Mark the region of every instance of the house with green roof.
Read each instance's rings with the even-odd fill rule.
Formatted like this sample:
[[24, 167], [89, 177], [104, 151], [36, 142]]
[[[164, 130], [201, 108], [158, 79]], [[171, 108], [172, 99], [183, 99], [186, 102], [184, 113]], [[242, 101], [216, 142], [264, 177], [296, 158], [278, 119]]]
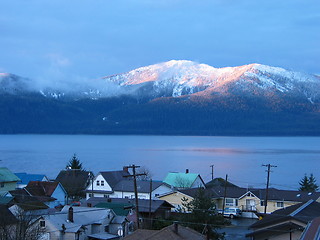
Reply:
[[15, 190], [17, 186], [17, 182], [21, 180], [7, 168], [5, 167], [0, 167], [0, 193], [11, 191], [11, 190]]
[[173, 187], [180, 189], [189, 188], [198, 188], [200, 187], [205, 188], [205, 184], [203, 180], [200, 175], [201, 174], [193, 173], [189, 173], [189, 172], [188, 168], [185, 173], [175, 172], [169, 172], [164, 180], [164, 182], [172, 186]]

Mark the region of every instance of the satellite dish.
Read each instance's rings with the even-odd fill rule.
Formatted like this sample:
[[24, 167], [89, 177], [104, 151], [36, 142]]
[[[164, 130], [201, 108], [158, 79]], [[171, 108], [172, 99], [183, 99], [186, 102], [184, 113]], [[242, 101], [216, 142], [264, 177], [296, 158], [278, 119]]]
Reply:
[[117, 231], [118, 236], [121, 236], [119, 237], [123, 236], [123, 229], [118, 229], [118, 233]]

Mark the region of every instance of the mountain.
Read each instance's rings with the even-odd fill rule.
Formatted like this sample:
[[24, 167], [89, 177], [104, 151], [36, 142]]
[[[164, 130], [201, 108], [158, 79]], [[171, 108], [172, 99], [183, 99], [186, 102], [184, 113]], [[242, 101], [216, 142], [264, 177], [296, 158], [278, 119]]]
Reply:
[[126, 73], [109, 76], [89, 81], [60, 83], [46, 83], [19, 77], [11, 74], [0, 74], [0, 113], [2, 117], [0, 121], [0, 133], [83, 133], [106, 134], [166, 134], [199, 135], [319, 135], [320, 111], [319, 101], [320, 77], [259, 64], [253, 64], [237, 67], [215, 68], [205, 64], [200, 64], [190, 61], [173, 61], [152, 65], [136, 69]]

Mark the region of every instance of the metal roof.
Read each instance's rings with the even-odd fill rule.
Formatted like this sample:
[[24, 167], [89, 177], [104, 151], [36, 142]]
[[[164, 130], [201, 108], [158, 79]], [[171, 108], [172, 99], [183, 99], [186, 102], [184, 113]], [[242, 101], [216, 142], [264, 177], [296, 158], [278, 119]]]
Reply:
[[192, 173], [184, 173], [174, 172], [169, 172], [164, 180], [164, 182], [172, 186], [177, 187], [183, 187], [188, 188], [186, 187], [191, 187], [199, 175], [200, 174]]
[[26, 184], [26, 185], [31, 181], [42, 181], [47, 178], [44, 174], [29, 174], [24, 172], [22, 173], [13, 173], [19, 178], [20, 178], [21, 181], [18, 182], [21, 184]]
[[5, 167], [1, 167], [0, 170], [0, 182], [17, 182], [21, 180], [7, 168]]

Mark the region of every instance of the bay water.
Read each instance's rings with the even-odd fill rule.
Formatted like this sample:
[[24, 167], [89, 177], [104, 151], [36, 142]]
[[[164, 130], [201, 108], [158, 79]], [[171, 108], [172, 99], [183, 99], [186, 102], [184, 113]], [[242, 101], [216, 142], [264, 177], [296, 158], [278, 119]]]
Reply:
[[292, 190], [296, 190], [299, 186], [298, 181], [306, 174], [313, 173], [320, 185], [320, 137], [222, 137], [200, 136], [150, 136], [74, 135], [0, 135], [0, 166], [7, 167], [14, 172], [22, 172], [44, 174], [53, 179], [57, 176], [60, 170], [65, 169], [67, 163], [75, 153], [82, 163], [85, 169], [93, 171], [96, 175], [99, 171], [121, 170], [123, 166], [134, 164], [147, 168], [151, 172], [153, 180], [163, 180], [168, 172], [183, 172], [187, 169], [192, 173], [199, 173], [205, 182], [210, 181], [212, 177], [212, 170], [211, 165], [213, 165], [213, 176], [225, 178], [228, 173], [228, 180], [237, 185], [244, 187], [265, 187], [267, 172], [263, 164], [274, 164], [270, 177], [270, 187]]

